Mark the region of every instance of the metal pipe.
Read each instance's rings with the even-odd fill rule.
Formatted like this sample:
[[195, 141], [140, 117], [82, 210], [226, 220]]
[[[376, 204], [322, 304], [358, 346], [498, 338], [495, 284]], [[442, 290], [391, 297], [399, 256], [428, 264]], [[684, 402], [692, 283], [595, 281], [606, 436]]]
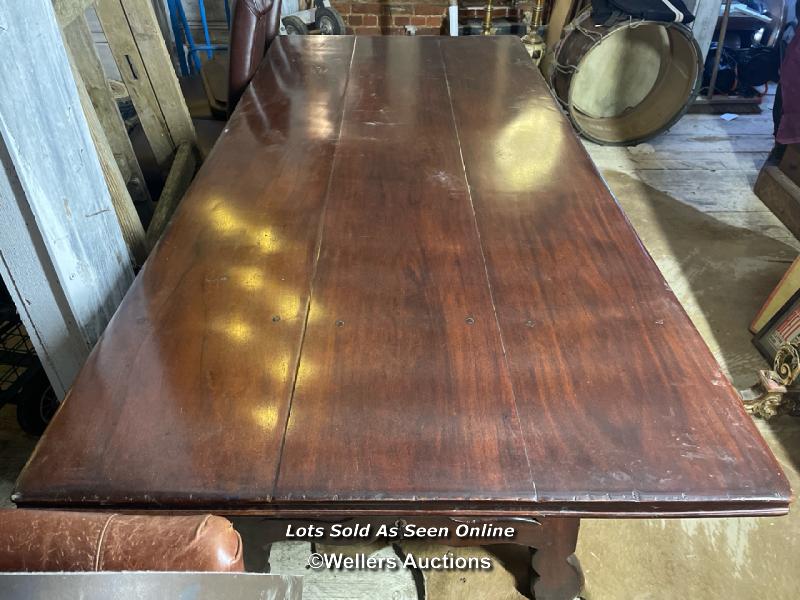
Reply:
[[175, 42], [177, 55], [182, 76], [186, 77], [190, 74], [185, 51], [181, 26], [175, 5], [177, 0], [168, 0], [168, 8], [171, 26]]
[[205, 7], [204, 0], [198, 0], [199, 11], [201, 19], [202, 27], [204, 34], [206, 45], [207, 58], [213, 58], [213, 50], [210, 49], [211, 43]]
[[181, 0], [177, 0], [175, 4], [177, 9], [179, 18], [183, 28], [189, 50], [189, 56], [191, 60], [191, 64], [194, 68], [195, 73], [200, 73], [201, 65], [197, 52], [194, 41], [185, 12], [183, 8]]

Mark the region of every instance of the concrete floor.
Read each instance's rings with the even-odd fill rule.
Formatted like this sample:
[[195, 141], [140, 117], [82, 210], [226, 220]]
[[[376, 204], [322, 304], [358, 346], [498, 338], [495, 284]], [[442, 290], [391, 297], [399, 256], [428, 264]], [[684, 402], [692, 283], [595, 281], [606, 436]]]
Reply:
[[[772, 145], [770, 117], [767, 112], [726, 122], [712, 115], [689, 115], [658, 140], [629, 149], [586, 145], [630, 220], [717, 359], [737, 388], [749, 387], [765, 364], [751, 344], [747, 326], [766, 296], [800, 250], [800, 245], [751, 192], [756, 174]], [[800, 512], [794, 509], [788, 517], [769, 519], [644, 520], [584, 520], [577, 550], [586, 576], [585, 600], [738, 599], [791, 600], [800, 597]], [[311, 572], [303, 568], [311, 546], [301, 543], [276, 544], [271, 551], [272, 572], [306, 574], [305, 598], [318, 599], [410, 600], [419, 596], [410, 572]], [[487, 549], [453, 549], [456, 554], [492, 553], [496, 567], [491, 573], [427, 572], [424, 582], [429, 600], [477, 598], [492, 600], [520, 599], [527, 588], [527, 552], [520, 548], [497, 546]], [[36, 441], [18, 431], [10, 406], [0, 410], [0, 502], [7, 504], [13, 481]], [[800, 419], [784, 417], [758, 425], [781, 463], [795, 490], [800, 489]], [[448, 549], [427, 544], [405, 545], [416, 554], [440, 554]], [[258, 544], [248, 544], [252, 565], [258, 569], [265, 567]], [[343, 550], [392, 553], [391, 546]]]
[[[750, 386], [765, 363], [752, 345], [747, 327], [765, 298], [798, 253], [798, 242], [750, 191], [772, 141], [770, 116], [763, 113], [726, 122], [712, 115], [689, 115], [659, 140], [630, 149], [587, 147], [647, 248], [733, 384], [740, 389]], [[587, 600], [692, 598], [733, 600], [758, 598], [788, 600], [800, 597], [800, 512], [795, 510], [783, 518], [679, 520], [584, 520], [577, 550], [587, 579], [584, 596]], [[794, 490], [800, 489], [800, 420], [783, 416], [768, 423], [758, 421], [759, 428], [784, 468]]]

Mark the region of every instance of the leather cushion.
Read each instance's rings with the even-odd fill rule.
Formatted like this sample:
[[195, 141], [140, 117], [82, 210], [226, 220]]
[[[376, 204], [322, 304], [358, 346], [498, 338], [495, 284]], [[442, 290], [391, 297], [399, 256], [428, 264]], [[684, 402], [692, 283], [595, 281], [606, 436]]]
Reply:
[[241, 538], [227, 519], [211, 515], [181, 516], [155, 516], [63, 511], [10, 509], [0, 511], [0, 571], [120, 571], [124, 570], [193, 571], [244, 571]]

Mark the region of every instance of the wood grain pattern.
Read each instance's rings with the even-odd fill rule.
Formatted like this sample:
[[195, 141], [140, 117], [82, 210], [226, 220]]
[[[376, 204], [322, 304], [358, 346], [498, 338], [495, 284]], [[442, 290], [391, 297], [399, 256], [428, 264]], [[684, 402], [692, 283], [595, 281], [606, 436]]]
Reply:
[[315, 256], [321, 207], [326, 193], [353, 44], [350, 38], [326, 37], [315, 43], [314, 53], [301, 53], [289, 43], [278, 47], [271, 55], [177, 210], [161, 241], [157, 244], [19, 479], [17, 501], [47, 499], [67, 505], [74, 503], [163, 505], [168, 504], [267, 502], [271, 497], [306, 313], [310, 275]]
[[[123, 238], [127, 247], [131, 264], [138, 268], [145, 261], [147, 254], [145, 243], [145, 232], [118, 162], [115, 156], [106, 131], [102, 125], [84, 81], [80, 74], [74, 61], [70, 61], [75, 77], [75, 84], [98, 159], [100, 163]], [[69, 27], [82, 23], [76, 19]]]
[[781, 514], [787, 511], [791, 491], [777, 464], [711, 356], [589, 160], [518, 41], [507, 38], [360, 38], [280, 37], [145, 267], [19, 481], [15, 501], [28, 505], [107, 505], [301, 518], [305, 515], [521, 515], [604, 516]]
[[276, 492], [278, 500], [373, 499], [531, 498], [534, 494], [464, 177], [438, 44], [401, 37], [358, 39], [352, 65], [340, 141], [333, 170], [307, 329]]
[[145, 242], [148, 249], [152, 249], [163, 233], [176, 209], [186, 192], [192, 180], [197, 169], [198, 153], [192, 145], [188, 142], [180, 145], [177, 151], [146, 233]]
[[0, 82], [0, 205], [0, 272], [59, 399], [63, 396], [133, 280], [133, 271], [93, 142], [50, 0], [37, 0], [24, 3], [0, 0], [0, 55]]
[[[142, 128], [157, 164], [167, 172], [177, 144], [171, 137], [169, 127], [159, 105], [158, 100], [148, 75], [146, 63], [140, 53], [137, 41], [120, 0], [95, 0], [95, 11], [100, 22], [115, 62], [134, 106]], [[167, 68], [172, 68], [168, 63]]]
[[[789, 488], [780, 469], [737, 396], [629, 224], [569, 126], [549, 100], [549, 92], [520, 45], [499, 36], [488, 43], [465, 42], [443, 47], [465, 164], [530, 459], [534, 469], [538, 502], [653, 503], [755, 500], [778, 505], [785, 503]], [[481, 104], [472, 74], [480, 64], [495, 103]], [[529, 151], [532, 139], [538, 141], [537, 153]]]
[[62, 26], [62, 36], [73, 66], [76, 79], [80, 77], [84, 83], [101, 126], [125, 182], [130, 182], [130, 192], [135, 202], [150, 203], [151, 199], [140, 167], [125, 125], [106, 77], [101, 60], [97, 52], [86, 18], [82, 16]]

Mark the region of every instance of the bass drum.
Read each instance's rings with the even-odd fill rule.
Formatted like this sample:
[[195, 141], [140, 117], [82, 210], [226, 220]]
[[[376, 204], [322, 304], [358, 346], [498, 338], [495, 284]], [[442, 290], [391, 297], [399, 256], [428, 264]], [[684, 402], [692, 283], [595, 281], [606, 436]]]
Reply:
[[679, 119], [699, 92], [702, 70], [702, 54], [690, 31], [681, 24], [628, 19], [609, 25], [596, 25], [589, 11], [585, 11], [566, 28], [564, 36], [556, 48], [550, 75], [551, 88], [581, 135], [600, 144], [615, 145], [630, 145], [647, 140], [665, 131]]

